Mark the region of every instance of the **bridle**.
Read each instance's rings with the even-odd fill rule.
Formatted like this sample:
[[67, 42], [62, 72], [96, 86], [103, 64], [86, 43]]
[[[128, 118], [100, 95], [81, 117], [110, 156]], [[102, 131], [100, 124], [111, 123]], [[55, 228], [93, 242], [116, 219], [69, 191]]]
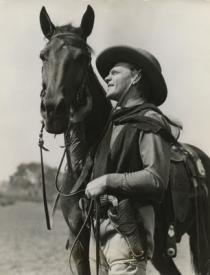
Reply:
[[[58, 179], [60, 172], [65, 157], [66, 155], [67, 161], [67, 167], [68, 171], [73, 177], [76, 183], [76, 177], [72, 167], [69, 148], [70, 144], [70, 132], [72, 124], [71, 121], [70, 106], [69, 108], [69, 118], [68, 122], [67, 129], [64, 134], [64, 141], [65, 145], [63, 146], [64, 150], [60, 163], [58, 167], [56, 175], [55, 182], [56, 189], [58, 193], [56, 198], [52, 212], [52, 219], [50, 220], [49, 212], [47, 203], [46, 186], [44, 166], [43, 151], [49, 151], [44, 145], [43, 133], [45, 125], [44, 126], [44, 121], [41, 121], [41, 128], [39, 136], [39, 142], [38, 144], [40, 148], [40, 157], [41, 165], [42, 183], [43, 199], [46, 221], [48, 231], [52, 228], [52, 221], [55, 211], [57, 207], [57, 203], [60, 196], [67, 197], [74, 196], [85, 191], [84, 189], [76, 190], [67, 194], [62, 192], [62, 186], [61, 189], [58, 185]], [[82, 78], [81, 83], [76, 93], [76, 101], [79, 102], [81, 95], [85, 92], [87, 81], [89, 67], [91, 66], [91, 54], [90, 50], [87, 45], [83, 39], [78, 37], [76, 38], [74, 34], [66, 32], [64, 33], [59, 33], [55, 34], [51, 37], [51, 41], [54, 38], [59, 38], [66, 37], [70, 38], [70, 41], [74, 43], [78, 43], [86, 47], [87, 55], [87, 62], [85, 67], [83, 70], [83, 74]], [[42, 89], [41, 94], [41, 99], [43, 99], [45, 95], [45, 91], [46, 90]], [[71, 46], [75, 46], [72, 43]]]

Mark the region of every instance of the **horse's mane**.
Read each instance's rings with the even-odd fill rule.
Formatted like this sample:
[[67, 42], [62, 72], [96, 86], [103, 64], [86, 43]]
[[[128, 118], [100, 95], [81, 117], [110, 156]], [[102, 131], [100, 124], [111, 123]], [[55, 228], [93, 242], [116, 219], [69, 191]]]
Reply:
[[88, 117], [85, 126], [86, 124], [86, 133], [87, 141], [91, 146], [95, 142], [100, 138], [108, 119], [110, 112], [112, 108], [111, 102], [106, 98], [106, 94], [91, 65], [88, 72], [88, 87], [91, 93], [93, 100], [93, 109], [90, 116]]
[[60, 26], [56, 26], [54, 32], [54, 34], [63, 33], [67, 33], [67, 32], [77, 35], [81, 36], [82, 34], [81, 28], [77, 27], [75, 27], [70, 23], [65, 25]]
[[67, 35], [64, 39], [67, 43], [68, 41], [69, 40], [74, 40], [75, 46], [82, 47], [84, 47], [88, 49], [88, 51], [92, 53], [93, 51], [93, 50], [86, 42], [86, 40], [80, 27], [75, 27], [70, 23], [65, 25], [60, 26], [56, 26], [53, 35], [64, 34], [68, 33], [73, 36], [69, 37]]

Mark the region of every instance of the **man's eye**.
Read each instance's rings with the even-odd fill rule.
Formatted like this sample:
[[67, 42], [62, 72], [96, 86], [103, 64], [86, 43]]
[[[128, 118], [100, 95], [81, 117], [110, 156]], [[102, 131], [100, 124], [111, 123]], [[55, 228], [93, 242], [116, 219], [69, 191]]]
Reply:
[[112, 74], [113, 75], [115, 75], [119, 73], [117, 71], [113, 71]]

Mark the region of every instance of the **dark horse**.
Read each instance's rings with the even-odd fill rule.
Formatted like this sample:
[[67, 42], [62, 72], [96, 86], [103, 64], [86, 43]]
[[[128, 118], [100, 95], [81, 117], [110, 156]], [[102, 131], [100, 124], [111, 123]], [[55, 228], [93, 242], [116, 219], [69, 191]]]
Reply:
[[[94, 22], [94, 11], [89, 5], [78, 28], [74, 27], [70, 24], [63, 26], [55, 27], [43, 6], [40, 15], [40, 20], [42, 32], [48, 40], [46, 47], [42, 50], [40, 56], [43, 61], [42, 76], [41, 111], [44, 122], [46, 131], [50, 133], [57, 134], [65, 133], [65, 138], [68, 138], [69, 118], [70, 107], [76, 108], [85, 105], [88, 90], [92, 97], [92, 110], [84, 120], [86, 141], [89, 149], [97, 142], [106, 124], [111, 108], [111, 104], [106, 98], [105, 93], [94, 72], [91, 65], [91, 50], [86, 41], [92, 30]], [[209, 250], [210, 234], [210, 200], [208, 195], [210, 187], [210, 158], [200, 150], [192, 146], [188, 147], [194, 152], [202, 163], [205, 170], [205, 177], [206, 195], [200, 198], [194, 194], [197, 192], [191, 192], [191, 196], [185, 197], [183, 207], [185, 218], [182, 222], [178, 221], [174, 224], [176, 231], [177, 241], [180, 241], [183, 234], [188, 232], [190, 239], [190, 247], [196, 274], [206, 275], [210, 273], [210, 254]], [[166, 256], [165, 249], [166, 237], [168, 230], [167, 226], [166, 209], [168, 210], [167, 199], [161, 205], [157, 207], [157, 212], [155, 238], [155, 250], [152, 262], [156, 269], [163, 275], [176, 275], [180, 274], [171, 257]], [[81, 195], [78, 194], [74, 196], [61, 196], [60, 200], [62, 212], [70, 230], [69, 242], [71, 246], [84, 221], [82, 217], [78, 202]], [[77, 273], [81, 275], [89, 274], [88, 254], [89, 230], [85, 227], [81, 234], [77, 243], [73, 251], [73, 256]], [[72, 171], [68, 171], [62, 187], [62, 192], [67, 194], [71, 191], [78, 177], [73, 176]], [[173, 174], [180, 179], [184, 179], [183, 169]]]

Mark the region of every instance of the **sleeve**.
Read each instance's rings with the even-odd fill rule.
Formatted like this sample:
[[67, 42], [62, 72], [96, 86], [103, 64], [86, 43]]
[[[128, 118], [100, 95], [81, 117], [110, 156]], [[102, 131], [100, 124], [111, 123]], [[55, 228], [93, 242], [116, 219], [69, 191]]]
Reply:
[[77, 123], [73, 123], [70, 132], [70, 156], [73, 169], [76, 173], [78, 175], [80, 175], [82, 168], [83, 167], [87, 151], [87, 146], [85, 136], [84, 126], [83, 123], [79, 122]]
[[107, 187], [108, 193], [117, 195], [128, 196], [138, 196], [139, 199], [152, 201], [157, 202], [161, 201], [163, 194], [167, 187], [169, 177], [170, 161], [170, 144], [166, 141], [158, 134], [141, 132], [139, 138], [139, 150], [143, 165], [143, 169], [137, 172], [118, 174], [116, 173], [107, 175]]

